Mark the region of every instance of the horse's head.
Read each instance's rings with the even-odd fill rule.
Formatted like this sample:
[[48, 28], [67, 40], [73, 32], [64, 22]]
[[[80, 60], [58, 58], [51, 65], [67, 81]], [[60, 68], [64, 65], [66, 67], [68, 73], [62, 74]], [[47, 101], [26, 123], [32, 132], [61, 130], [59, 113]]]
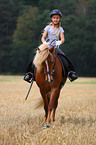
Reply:
[[37, 52], [33, 62], [35, 65], [35, 66], [39, 72], [43, 69], [41, 68], [43, 68], [45, 75], [45, 80], [49, 82], [53, 81], [53, 74], [55, 66], [54, 63], [55, 65], [54, 52], [55, 52], [54, 47], [50, 48], [49, 49], [49, 45], [45, 44], [41, 44], [37, 49]]
[[49, 54], [46, 60], [43, 65], [45, 76], [45, 80], [48, 82], [52, 82], [53, 80], [53, 75], [55, 70], [55, 66], [56, 58], [54, 55], [55, 51], [54, 47], [53, 47], [49, 49]]
[[45, 61], [49, 54], [49, 45], [45, 44], [41, 44], [37, 49], [37, 51], [34, 59], [33, 62], [38, 71], [40, 72], [42, 68], [42, 63]]

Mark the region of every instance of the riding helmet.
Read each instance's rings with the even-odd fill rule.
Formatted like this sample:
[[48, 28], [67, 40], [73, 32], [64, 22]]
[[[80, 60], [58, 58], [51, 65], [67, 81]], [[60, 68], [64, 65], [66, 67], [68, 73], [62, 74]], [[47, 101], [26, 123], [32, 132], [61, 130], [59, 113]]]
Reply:
[[53, 10], [50, 12], [50, 17], [52, 17], [54, 15], [60, 15], [60, 17], [62, 17], [62, 13], [57, 9]]

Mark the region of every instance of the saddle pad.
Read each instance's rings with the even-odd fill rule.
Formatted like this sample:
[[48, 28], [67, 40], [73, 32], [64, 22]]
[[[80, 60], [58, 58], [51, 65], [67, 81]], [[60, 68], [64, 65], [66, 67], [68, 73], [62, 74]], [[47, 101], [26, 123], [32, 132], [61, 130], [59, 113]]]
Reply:
[[62, 74], [64, 78], [65, 75], [65, 68], [60, 57], [58, 56], [57, 56], [59, 59], [61, 63], [62, 67]]

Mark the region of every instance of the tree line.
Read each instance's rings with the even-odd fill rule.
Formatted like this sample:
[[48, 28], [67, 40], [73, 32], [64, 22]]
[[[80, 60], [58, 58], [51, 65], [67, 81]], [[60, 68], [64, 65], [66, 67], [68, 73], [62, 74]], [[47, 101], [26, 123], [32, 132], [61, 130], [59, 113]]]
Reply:
[[96, 1], [94, 0], [60, 0], [54, 1], [56, 0], [50, 0], [46, 1], [42, 0], [13, 0], [0, 0], [0, 55], [0, 73], [1, 73], [24, 74], [26, 69], [27, 64], [32, 60], [35, 54], [36, 48], [37, 47], [41, 44], [41, 36], [43, 32], [44, 27], [50, 22], [49, 14], [51, 10], [55, 9], [59, 9], [62, 12], [63, 16], [61, 21], [61, 25], [64, 29], [65, 39], [65, 43], [59, 47], [61, 48], [66, 55], [70, 58], [73, 63], [75, 67], [75, 69], [78, 75], [83, 76], [96, 76], [96, 17]]

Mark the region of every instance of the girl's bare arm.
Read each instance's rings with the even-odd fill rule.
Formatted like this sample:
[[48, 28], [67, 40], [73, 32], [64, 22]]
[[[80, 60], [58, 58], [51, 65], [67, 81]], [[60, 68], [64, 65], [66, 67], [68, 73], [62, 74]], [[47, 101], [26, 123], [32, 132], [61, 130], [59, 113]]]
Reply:
[[47, 35], [47, 31], [44, 31], [43, 35], [41, 39], [42, 43], [44, 42]]
[[65, 40], [64, 35], [64, 33], [60, 33], [60, 36], [62, 44], [63, 44]]

